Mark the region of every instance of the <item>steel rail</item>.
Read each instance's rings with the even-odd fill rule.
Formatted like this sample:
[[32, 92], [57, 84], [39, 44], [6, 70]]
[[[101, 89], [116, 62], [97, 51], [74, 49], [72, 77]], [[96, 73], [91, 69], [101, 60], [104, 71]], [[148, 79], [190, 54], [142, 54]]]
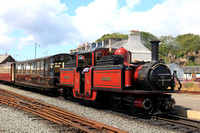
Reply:
[[185, 90], [181, 90], [177, 93], [183, 94], [181, 93], [189, 94], [193, 94], [200, 95], [200, 91], [189, 91]]
[[200, 129], [200, 121], [192, 119], [182, 117], [173, 115], [171, 115], [167, 114], [169, 115], [159, 116], [152, 116], [151, 118], [155, 119], [162, 122], [167, 122], [169, 124], [174, 125], [174, 128], [172, 125], [172, 129], [175, 128], [175, 129], [182, 128], [184, 129], [181, 129], [185, 132], [191, 132], [196, 131], [194, 132], [198, 131], [199, 133]]
[[91, 120], [77, 115], [67, 111], [51, 105], [49, 104], [43, 103], [37, 100], [26, 97], [12, 92], [6, 90], [0, 89], [0, 102], [7, 105], [11, 106], [27, 111], [44, 118], [59, 124], [62, 125], [71, 126], [75, 128], [75, 129], [79, 129], [80, 131], [89, 132], [100, 132], [119, 133], [123, 133], [127, 132], [120, 129], [119, 129], [97, 122]]

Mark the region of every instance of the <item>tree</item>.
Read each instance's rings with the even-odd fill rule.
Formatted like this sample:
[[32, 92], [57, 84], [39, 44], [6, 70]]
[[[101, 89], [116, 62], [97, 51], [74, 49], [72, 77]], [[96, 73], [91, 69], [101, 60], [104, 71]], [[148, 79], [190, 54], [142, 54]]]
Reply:
[[140, 31], [139, 33], [141, 36], [142, 43], [149, 49], [151, 50], [151, 45], [150, 41], [153, 40], [158, 40], [158, 37], [148, 32]]
[[107, 41], [112, 38], [123, 39], [121, 40], [126, 39], [128, 39], [128, 35], [127, 34], [113, 33], [111, 34], [105, 34], [100, 38], [96, 40], [96, 42], [100, 42], [104, 40], [105, 41]]
[[179, 45], [180, 51], [184, 51], [186, 53], [196, 51], [194, 52], [198, 52], [198, 51], [200, 48], [200, 37], [199, 35], [195, 35], [190, 33], [188, 34], [180, 35], [176, 37], [176, 43]]

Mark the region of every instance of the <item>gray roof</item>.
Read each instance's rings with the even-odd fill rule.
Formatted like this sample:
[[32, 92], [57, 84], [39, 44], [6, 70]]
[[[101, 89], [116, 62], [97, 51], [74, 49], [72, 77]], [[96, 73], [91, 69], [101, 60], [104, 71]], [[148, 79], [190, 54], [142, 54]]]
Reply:
[[11, 55], [0, 55], [0, 63], [1, 63]]
[[[111, 48], [117, 48], [117, 49], [121, 47], [124, 47], [122, 46], [128, 42], [128, 40], [121, 40], [123, 41], [118, 41], [112, 45], [111, 44]], [[109, 48], [109, 45], [104, 46], [107, 48]]]
[[200, 66], [182, 66], [181, 68], [183, 69], [184, 73], [200, 73]]

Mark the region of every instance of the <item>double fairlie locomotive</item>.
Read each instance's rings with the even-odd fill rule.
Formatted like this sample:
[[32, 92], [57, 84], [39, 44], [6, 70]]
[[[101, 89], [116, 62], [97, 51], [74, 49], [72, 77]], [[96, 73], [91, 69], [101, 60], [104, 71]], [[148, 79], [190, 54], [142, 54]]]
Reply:
[[[175, 93], [175, 78], [179, 81], [175, 74], [171, 74], [169, 68], [158, 60], [159, 41], [151, 41], [152, 47], [152, 62], [131, 62], [131, 52], [130, 52], [123, 48], [109, 50], [108, 48], [101, 48], [76, 54], [76, 58], [75, 58], [67, 63], [65, 68], [60, 70], [60, 79], [59, 88], [62, 88], [65, 97], [71, 96], [72, 93], [75, 98], [77, 98], [105, 103], [111, 103], [111, 105], [120, 106], [127, 106], [135, 110], [140, 110], [149, 113], [161, 113], [168, 112], [174, 107], [175, 101], [169, 93]], [[181, 83], [179, 82], [180, 87], [177, 89], [180, 90], [181, 88]]]
[[[159, 41], [151, 41], [152, 47], [152, 61], [150, 62], [139, 61], [135, 62], [131, 62], [131, 52], [122, 47], [118, 49], [104, 48], [98, 48], [88, 51], [69, 54], [59, 54], [52, 56], [30, 60], [10, 63], [0, 65], [0, 80], [16, 84], [41, 90], [55, 92], [61, 92], [66, 99], [72, 97], [77, 98], [94, 103], [109, 104], [116, 107], [126, 107], [134, 111], [142, 111], [146, 113], [152, 114], [170, 112], [175, 104], [175, 100], [171, 97], [170, 93], [177, 93], [181, 88], [181, 84], [175, 73], [172, 74], [167, 66], [158, 60]], [[179, 84], [178, 90], [175, 90], [175, 80], [177, 80]]]

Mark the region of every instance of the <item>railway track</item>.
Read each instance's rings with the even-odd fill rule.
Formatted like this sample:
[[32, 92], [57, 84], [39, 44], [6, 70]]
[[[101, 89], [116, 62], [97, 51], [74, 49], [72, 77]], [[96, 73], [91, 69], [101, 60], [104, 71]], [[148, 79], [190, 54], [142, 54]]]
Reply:
[[200, 91], [190, 91], [184, 90], [180, 90], [179, 93], [194, 94], [200, 95]]
[[200, 121], [198, 120], [191, 119], [179, 116], [169, 114], [161, 115], [147, 115], [140, 113], [132, 113], [129, 111], [128, 111], [121, 109], [117, 109], [109, 108], [112, 110], [132, 116], [133, 118], [138, 120], [144, 122], [158, 126], [159, 126], [172, 130], [179, 131], [187, 133], [200, 133]]
[[33, 114], [41, 117], [63, 126], [66, 126], [80, 132], [97, 132], [120, 133], [124, 133], [127, 132], [110, 126], [97, 122], [93, 121], [83, 117], [77, 115], [67, 111], [51, 105], [49, 104], [43, 103], [37, 100], [26, 97], [12, 92], [1, 89], [0, 90], [0, 103], [2, 103], [16, 108], [30, 112]]
[[167, 114], [169, 115], [156, 116], [152, 116], [151, 118], [152, 120], [156, 120], [157, 123], [158, 121], [157, 125], [162, 126], [169, 128], [173, 130], [176, 130], [188, 133], [195, 132], [195, 133], [199, 132], [200, 133], [200, 121], [192, 119], [190, 119], [183, 117], [172, 115], [171, 115]]

